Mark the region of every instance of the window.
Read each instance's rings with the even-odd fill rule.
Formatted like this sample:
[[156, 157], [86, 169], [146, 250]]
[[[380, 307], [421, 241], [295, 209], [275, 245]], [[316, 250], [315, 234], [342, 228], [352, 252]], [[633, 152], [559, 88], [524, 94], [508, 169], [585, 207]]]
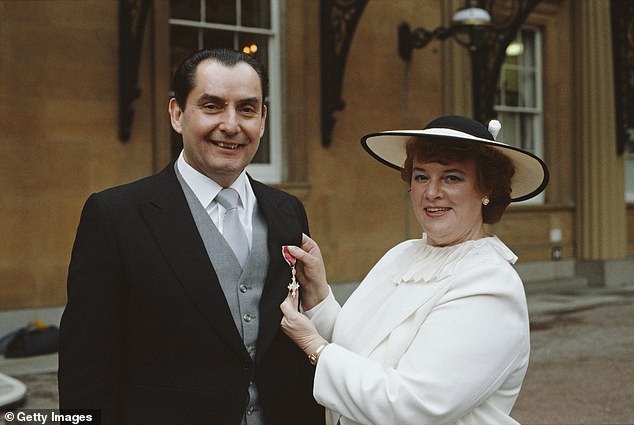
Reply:
[[[267, 183], [280, 183], [282, 178], [281, 117], [280, 63], [279, 56], [280, 45], [279, 28], [279, 0], [170, 0], [170, 56], [172, 74], [184, 58], [195, 51], [204, 48], [226, 47], [244, 51], [255, 56], [265, 64], [269, 79], [269, 95], [266, 101], [269, 106], [268, 111], [266, 130], [258, 151], [248, 170], [253, 177]], [[172, 145], [173, 154], [181, 150], [180, 138], [174, 134]]]
[[[497, 113], [502, 126], [500, 137], [504, 142], [527, 150], [543, 158], [542, 106], [541, 43], [540, 33], [537, 29], [527, 27], [521, 29], [516, 40], [510, 43], [506, 51], [506, 56], [501, 71], [497, 88], [494, 108]], [[523, 202], [525, 203], [543, 203], [544, 199], [543, 191], [539, 196]]]

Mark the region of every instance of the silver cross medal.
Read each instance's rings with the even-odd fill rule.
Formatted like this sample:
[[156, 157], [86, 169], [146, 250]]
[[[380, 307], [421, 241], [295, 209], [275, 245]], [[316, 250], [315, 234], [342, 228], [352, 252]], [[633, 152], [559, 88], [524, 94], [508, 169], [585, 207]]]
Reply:
[[296, 269], [295, 265], [296, 263], [296, 258], [291, 255], [288, 249], [288, 246], [282, 246], [282, 254], [284, 258], [287, 263], [291, 268], [292, 280], [288, 287], [292, 298], [295, 298], [297, 290], [300, 286], [296, 279]]

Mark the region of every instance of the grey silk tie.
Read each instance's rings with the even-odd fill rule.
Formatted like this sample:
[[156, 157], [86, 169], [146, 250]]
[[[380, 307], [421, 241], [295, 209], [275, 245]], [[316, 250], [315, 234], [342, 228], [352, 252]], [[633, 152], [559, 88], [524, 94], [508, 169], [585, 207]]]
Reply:
[[231, 188], [223, 188], [216, 197], [216, 201], [222, 205], [226, 210], [223, 221], [223, 236], [230, 245], [243, 268], [249, 255], [249, 246], [247, 237], [243, 226], [239, 219], [238, 208], [238, 203], [239, 195], [237, 191]]

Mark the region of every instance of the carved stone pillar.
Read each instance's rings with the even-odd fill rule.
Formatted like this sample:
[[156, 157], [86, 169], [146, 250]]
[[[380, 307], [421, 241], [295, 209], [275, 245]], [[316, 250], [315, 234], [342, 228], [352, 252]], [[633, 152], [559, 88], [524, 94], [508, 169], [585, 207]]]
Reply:
[[[574, 52], [575, 107], [576, 135], [575, 133], [577, 180], [577, 256], [582, 271], [588, 268], [604, 267], [606, 260], [621, 259], [626, 255], [626, 213], [624, 197], [624, 159], [622, 155], [617, 155], [616, 142], [613, 71], [609, 0], [576, 0], [571, 3], [573, 16]], [[591, 280], [590, 284], [602, 284]]]

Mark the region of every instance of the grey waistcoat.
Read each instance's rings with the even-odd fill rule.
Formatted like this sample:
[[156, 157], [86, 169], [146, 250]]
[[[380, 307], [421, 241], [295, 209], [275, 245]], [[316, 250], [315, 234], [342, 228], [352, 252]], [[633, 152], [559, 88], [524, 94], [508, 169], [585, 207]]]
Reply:
[[[269, 265], [269, 255], [267, 245], [267, 225], [256, 204], [252, 217], [253, 231], [252, 244], [249, 257], [243, 271], [232, 249], [214, 224], [205, 209], [180, 174], [175, 163], [176, 174], [182, 187], [197, 227], [202, 238], [208, 255], [218, 277], [237, 329], [242, 337], [244, 344], [252, 359], [255, 359], [259, 324], [259, 304]], [[245, 414], [242, 421], [243, 425], [265, 425], [262, 411], [258, 402], [258, 396], [256, 383], [252, 381], [249, 386], [249, 399], [245, 407]]]

